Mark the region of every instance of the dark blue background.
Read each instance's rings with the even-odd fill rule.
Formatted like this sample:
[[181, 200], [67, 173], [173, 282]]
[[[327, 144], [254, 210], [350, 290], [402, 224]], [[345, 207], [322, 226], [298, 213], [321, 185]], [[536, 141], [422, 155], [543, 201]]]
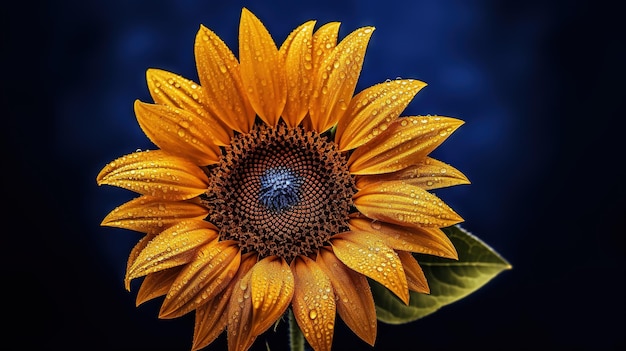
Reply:
[[[151, 66], [172, 71], [197, 81], [192, 44], [200, 23], [212, 29], [236, 52], [238, 23], [242, 5], [247, 7], [261, 19], [279, 44], [294, 27], [310, 19], [342, 22], [340, 37], [363, 25], [377, 27], [369, 46], [357, 91], [387, 79], [414, 78], [430, 83], [409, 106], [404, 114], [438, 114], [459, 117], [467, 122], [432, 155], [461, 169], [474, 183], [435, 192], [465, 218], [465, 226], [509, 260], [515, 268], [500, 275], [474, 294], [412, 324], [397, 326], [380, 325], [377, 347], [382, 350], [405, 350], [405, 342], [420, 350], [513, 349], [616, 349], [624, 344], [624, 156], [619, 122], [624, 116], [624, 40], [617, 32], [623, 21], [617, 10], [597, 1], [338, 1], [108, 1], [68, 1], [51, 4], [21, 3], [3, 11], [2, 97], [4, 130], [2, 184], [5, 209], [1, 266], [8, 337], [26, 348], [48, 347], [113, 350], [119, 349], [186, 350], [191, 346], [193, 315], [174, 320], [157, 320], [160, 299], [135, 308], [136, 289], [126, 293], [122, 282], [128, 252], [139, 238], [135, 232], [99, 227], [100, 220], [114, 207], [134, 196], [125, 190], [96, 187], [95, 176], [108, 161], [137, 149], [154, 148], [137, 126], [132, 109], [134, 99], [149, 100], [144, 71]], [[335, 349], [371, 350], [341, 325], [335, 335]], [[267, 339], [272, 350], [283, 350], [285, 325], [277, 332], [259, 338], [255, 345], [262, 350]], [[218, 350], [226, 344], [224, 335], [209, 349]]]

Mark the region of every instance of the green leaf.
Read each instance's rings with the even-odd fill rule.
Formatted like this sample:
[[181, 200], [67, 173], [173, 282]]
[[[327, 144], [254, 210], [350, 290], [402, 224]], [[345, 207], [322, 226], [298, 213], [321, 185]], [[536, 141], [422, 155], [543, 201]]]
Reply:
[[513, 267], [489, 246], [473, 235], [457, 225], [442, 229], [454, 244], [459, 256], [459, 261], [421, 254], [414, 254], [423, 270], [430, 288], [430, 294], [423, 294], [410, 291], [410, 305], [406, 305], [387, 289], [379, 283], [370, 280], [370, 282], [376, 305], [377, 318], [383, 322], [391, 324], [401, 324], [413, 321], [435, 312], [440, 308], [456, 301], [472, 293], [484, 285], [504, 270], [508, 270]]

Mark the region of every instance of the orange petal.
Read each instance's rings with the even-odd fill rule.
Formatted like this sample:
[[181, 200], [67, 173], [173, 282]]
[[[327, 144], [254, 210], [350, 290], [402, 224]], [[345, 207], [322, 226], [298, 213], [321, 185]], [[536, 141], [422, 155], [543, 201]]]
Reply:
[[330, 351], [334, 332], [336, 307], [335, 302], [335, 298], [330, 279], [327, 275], [317, 263], [307, 257], [301, 256], [292, 261], [291, 266], [295, 279], [295, 285], [296, 287], [293, 298], [292, 308], [295, 318], [307, 341], [315, 351]]
[[290, 269], [284, 259], [271, 256], [260, 261], [252, 268], [251, 285], [251, 296], [253, 312], [252, 325], [252, 334], [257, 335], [261, 334], [273, 324], [285, 311], [288, 307], [294, 293], [294, 278]]
[[313, 53], [312, 55], [314, 67], [314, 72], [318, 72], [319, 68], [325, 59], [336, 46], [340, 24], [339, 22], [330, 22], [321, 26], [313, 35]]
[[239, 32], [239, 46], [240, 68], [243, 85], [251, 104], [259, 117], [272, 127], [276, 125], [285, 105], [287, 92], [285, 65], [282, 58], [279, 54], [275, 43], [268, 31], [257, 17], [244, 7], [242, 11]]
[[279, 50], [280, 55], [284, 58], [286, 72], [287, 94], [287, 100], [282, 115], [283, 118], [289, 127], [294, 127], [298, 125], [308, 112], [308, 104], [311, 91], [313, 71], [312, 54], [313, 45], [312, 40], [312, 32], [316, 21], [308, 21], [292, 31]]
[[[191, 80], [185, 78], [167, 71], [156, 69], [148, 69], [146, 73], [147, 80], [150, 93], [155, 102], [160, 105], [165, 105], [190, 112], [197, 115], [192, 124], [196, 123], [196, 127], [202, 127], [205, 134], [209, 137], [213, 144], [225, 146], [229, 144], [233, 134], [232, 128], [216, 117], [205, 108], [204, 104], [207, 98], [202, 87]], [[196, 121], [198, 118], [200, 122]]]
[[351, 101], [346, 112], [338, 123], [335, 137], [341, 151], [351, 150], [366, 143], [386, 129], [392, 121], [395, 121], [420, 89], [426, 86], [426, 83], [414, 79], [398, 80], [384, 82], [366, 89], [355, 96]]
[[252, 252], [242, 255], [240, 265], [236, 275], [227, 286], [222, 293], [212, 299], [208, 302], [200, 306], [196, 310], [193, 343], [192, 350], [198, 350], [210, 344], [219, 336], [226, 326], [228, 321], [228, 315], [226, 310], [234, 288], [239, 286], [239, 281], [251, 268], [257, 261], [257, 255]]
[[182, 316], [215, 297], [227, 286], [236, 274], [240, 264], [241, 256], [239, 247], [235, 241], [230, 240], [222, 241], [214, 240], [198, 248], [191, 262], [185, 266], [168, 292], [160, 310], [159, 318], [173, 318]]
[[405, 274], [401, 263], [395, 251], [389, 247], [381, 240], [377, 236], [362, 232], [345, 232], [331, 237], [331, 245], [336, 256], [348, 267], [377, 281], [386, 287], [400, 298], [406, 304], [408, 304], [409, 298], [408, 287]]
[[427, 294], [431, 292], [430, 291], [426, 278], [422, 270], [417, 261], [410, 252], [404, 251], [396, 251], [402, 263], [404, 271], [406, 275], [409, 290]]
[[373, 27], [365, 27], [356, 30], [350, 34], [335, 47], [319, 66], [313, 85], [313, 94], [311, 98], [309, 107], [311, 119], [314, 128], [319, 132], [325, 131], [334, 125], [344, 114], [353, 95], [361, 69], [368, 42], [374, 29]]
[[149, 195], [166, 200], [186, 200], [204, 193], [208, 185], [208, 177], [198, 166], [186, 159], [171, 155], [160, 150], [137, 152], [123, 156], [106, 165], [97, 176], [98, 185], [106, 184], [123, 188], [145, 195]]
[[250, 298], [251, 292], [251, 283], [252, 271], [248, 271], [244, 276], [235, 283], [228, 305], [227, 313], [228, 317], [227, 328], [228, 351], [246, 351], [253, 343], [257, 335], [252, 333], [253, 324], [252, 323], [252, 303]]
[[208, 214], [208, 209], [194, 201], [168, 201], [155, 197], [145, 195], [134, 199], [112, 210], [103, 220], [101, 225], [106, 226], [123, 228], [146, 233], [151, 233], [155, 234], [183, 220], [203, 220]]
[[136, 116], [140, 126], [151, 141], [161, 149], [175, 155], [186, 158], [201, 166], [218, 163], [221, 153], [213, 130], [216, 123], [212, 126], [195, 113], [169, 106], [149, 104], [136, 100], [134, 106]]
[[390, 181], [381, 183], [375, 183], [359, 190], [353, 199], [355, 206], [361, 213], [370, 218], [392, 223], [408, 226], [425, 227], [444, 227], [459, 223], [464, 220], [439, 198], [418, 186], [407, 184], [403, 181]]
[[204, 304], [197, 307], [195, 315], [194, 333], [192, 346], [191, 350], [193, 351], [202, 349], [212, 343], [222, 332], [226, 328], [228, 316], [225, 312], [230, 296], [230, 293], [228, 296], [224, 294], [224, 295], [215, 297]]
[[321, 249], [316, 260], [319, 266], [326, 274], [330, 279], [336, 298], [337, 311], [348, 327], [359, 337], [373, 347], [375, 342], [377, 331], [377, 320], [375, 306], [372, 293], [366, 277], [349, 268], [338, 259], [331, 250], [325, 249]]
[[136, 307], [143, 303], [152, 299], [165, 295], [168, 291], [180, 272], [182, 268], [180, 265], [169, 269], [148, 274], [144, 279], [137, 294], [136, 301]]
[[[321, 26], [313, 35], [312, 39], [313, 43], [312, 61], [313, 63], [313, 76], [310, 78], [314, 79], [318, 74], [323, 62], [326, 58], [333, 50], [337, 44], [337, 40], [340, 23], [338, 22], [331, 22]], [[314, 130], [314, 126], [308, 113], [302, 121], [302, 124], [306, 130]], [[311, 88], [312, 90], [313, 79], [311, 82]]]
[[356, 184], [358, 188], [363, 188], [373, 183], [378, 183], [397, 180], [401, 180], [409, 184], [421, 187], [426, 190], [428, 190], [470, 183], [466, 176], [453, 167], [442, 162], [429, 157], [426, 157], [415, 164], [404, 169], [395, 172], [375, 175], [358, 176]]
[[176, 225], [167, 229], [152, 239], [138, 255], [127, 272], [126, 279], [132, 279], [169, 268], [188, 263], [192, 260], [198, 247], [207, 242], [217, 237], [217, 232], [212, 229], [212, 225], [204, 221], [183, 221]]
[[208, 111], [219, 118], [232, 129], [245, 133], [249, 132], [254, 122], [256, 113], [250, 104], [244, 91], [238, 61], [224, 42], [211, 30], [201, 25], [195, 39], [194, 53], [200, 82], [206, 96], [202, 103]]
[[383, 222], [363, 217], [361, 218], [350, 218], [349, 223], [350, 229], [355, 232], [366, 232], [376, 235], [390, 247], [394, 249], [432, 255], [454, 259], [458, 259], [458, 255], [454, 246], [450, 240], [441, 229], [435, 227], [431, 228], [417, 227], [407, 227]]
[[125, 289], [130, 292], [130, 283], [131, 279], [129, 277], [128, 273], [131, 267], [141, 252], [154, 237], [154, 235], [146, 235], [140, 239], [138, 243], [133, 247], [129, 255], [127, 262], [125, 280], [124, 278]]
[[455, 130], [465, 122], [452, 118], [436, 116], [412, 116], [399, 118], [388, 125], [387, 129], [378, 136], [366, 144], [356, 149], [350, 157], [348, 161], [350, 172], [357, 175], [386, 173], [403, 169], [420, 161], [440, 144]]

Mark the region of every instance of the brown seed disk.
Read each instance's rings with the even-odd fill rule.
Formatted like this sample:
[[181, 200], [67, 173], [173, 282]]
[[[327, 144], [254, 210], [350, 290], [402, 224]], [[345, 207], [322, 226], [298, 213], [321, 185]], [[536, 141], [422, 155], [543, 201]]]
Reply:
[[[262, 257], [276, 255], [284, 258], [289, 262], [299, 255], [309, 255], [315, 253], [318, 248], [328, 243], [330, 236], [346, 230], [349, 212], [353, 204], [352, 197], [356, 191], [353, 178], [348, 171], [345, 157], [339, 152], [336, 144], [317, 132], [305, 131], [302, 127], [288, 128], [283, 123], [274, 128], [262, 124], [257, 126], [249, 133], [235, 136], [229, 146], [225, 147], [220, 163], [210, 173], [210, 186], [207, 192], [207, 205], [210, 209], [209, 221], [218, 226], [221, 240], [237, 240], [244, 252], [255, 251]], [[283, 189], [267, 192], [269, 179], [271, 185], [285, 186]], [[286, 182], [274, 174], [287, 175], [287, 179], [296, 182]]]

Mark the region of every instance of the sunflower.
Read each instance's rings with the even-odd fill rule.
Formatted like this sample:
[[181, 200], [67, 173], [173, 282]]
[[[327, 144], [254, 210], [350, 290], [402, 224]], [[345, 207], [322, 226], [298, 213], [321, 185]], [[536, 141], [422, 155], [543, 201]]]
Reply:
[[373, 27], [358, 28], [337, 43], [339, 22], [328, 23], [314, 30], [316, 21], [305, 22], [290, 33], [279, 49], [261, 21], [244, 7], [239, 26], [239, 60], [215, 33], [201, 25], [194, 45], [199, 83], [160, 69], [147, 69], [147, 83], [154, 103], [135, 101], [134, 108], [139, 125], [157, 149], [130, 153], [107, 164], [97, 176], [97, 183], [120, 187], [138, 193], [138, 197], [112, 210], [101, 224], [146, 233], [129, 254], [125, 283], [129, 291], [131, 279], [144, 277], [137, 294], [137, 304], [165, 295], [158, 317], [171, 319], [196, 311], [192, 350], [208, 346], [226, 329], [229, 350], [247, 350], [258, 336], [274, 324], [290, 308], [307, 342], [317, 351], [331, 349], [336, 313], [355, 334], [370, 345], [375, 344], [377, 325], [375, 306], [368, 279], [376, 280], [408, 304], [410, 290], [429, 293], [426, 279], [412, 252], [457, 259], [456, 249], [440, 228], [462, 222], [461, 217], [428, 190], [470, 182], [456, 169], [427, 155], [464, 122], [443, 116], [398, 116], [426, 83], [411, 79], [388, 80], [353, 95]]

